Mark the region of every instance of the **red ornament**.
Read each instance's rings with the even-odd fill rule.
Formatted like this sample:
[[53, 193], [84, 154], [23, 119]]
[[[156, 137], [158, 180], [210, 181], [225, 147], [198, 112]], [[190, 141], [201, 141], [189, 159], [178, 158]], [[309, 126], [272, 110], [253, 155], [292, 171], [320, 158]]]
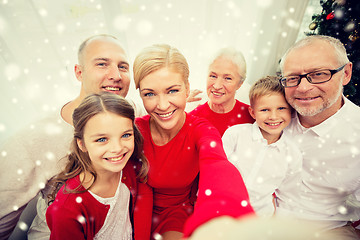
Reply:
[[326, 16], [326, 20], [330, 20], [334, 18], [335, 16], [334, 11], [330, 13]]

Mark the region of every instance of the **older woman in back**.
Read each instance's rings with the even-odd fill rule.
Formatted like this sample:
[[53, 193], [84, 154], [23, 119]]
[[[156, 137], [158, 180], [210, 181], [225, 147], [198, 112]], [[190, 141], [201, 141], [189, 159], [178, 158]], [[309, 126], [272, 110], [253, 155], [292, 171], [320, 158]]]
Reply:
[[209, 67], [207, 81], [207, 93], [209, 101], [199, 106], [189, 113], [204, 118], [210, 121], [218, 130], [222, 136], [227, 128], [234, 125], [244, 123], [254, 123], [254, 120], [248, 112], [248, 105], [237, 100], [235, 98], [236, 91], [241, 87], [246, 77], [246, 63], [242, 53], [231, 48], [222, 48], [215, 56]]

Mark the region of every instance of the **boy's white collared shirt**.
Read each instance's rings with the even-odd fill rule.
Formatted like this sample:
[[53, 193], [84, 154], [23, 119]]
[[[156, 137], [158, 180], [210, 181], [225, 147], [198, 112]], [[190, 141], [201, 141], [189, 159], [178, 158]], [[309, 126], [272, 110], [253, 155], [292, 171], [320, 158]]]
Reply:
[[281, 138], [275, 143], [268, 145], [266, 140], [263, 137], [256, 122], [253, 124], [241, 124], [230, 127], [224, 134], [223, 139], [224, 149], [229, 161], [233, 163], [240, 172], [242, 176], [249, 193], [250, 201], [257, 215], [267, 217], [273, 215], [274, 211], [273, 198], [272, 194], [280, 187], [284, 184], [284, 181], [299, 181], [301, 172], [301, 156], [300, 152], [297, 148], [285, 134], [282, 134]]

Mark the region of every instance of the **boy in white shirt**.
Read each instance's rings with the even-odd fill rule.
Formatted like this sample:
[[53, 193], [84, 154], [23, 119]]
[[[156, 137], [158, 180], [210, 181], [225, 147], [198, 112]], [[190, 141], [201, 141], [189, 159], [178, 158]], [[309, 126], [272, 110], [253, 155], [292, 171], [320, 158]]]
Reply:
[[283, 133], [283, 129], [289, 125], [291, 121], [291, 115], [292, 109], [287, 102], [284, 95], [284, 90], [277, 77], [268, 76], [257, 81], [251, 88], [249, 94], [250, 103], [249, 112], [256, 122], [252, 124], [241, 124], [233, 126], [227, 129], [222, 138], [225, 152], [230, 162], [234, 164], [240, 172], [243, 178], [249, 193], [250, 202], [258, 216], [269, 217], [275, 213], [275, 205], [274, 196], [275, 190], [281, 188], [282, 183], [287, 182], [286, 187], [292, 186], [289, 182], [296, 184], [300, 178], [302, 159], [301, 153], [295, 144]]

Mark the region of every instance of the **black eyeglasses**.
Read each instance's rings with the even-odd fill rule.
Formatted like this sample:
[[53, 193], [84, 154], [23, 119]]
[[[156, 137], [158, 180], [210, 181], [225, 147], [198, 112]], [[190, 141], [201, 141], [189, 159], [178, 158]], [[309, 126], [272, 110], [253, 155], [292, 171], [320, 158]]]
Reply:
[[301, 79], [305, 77], [309, 83], [314, 84], [318, 84], [326, 82], [330, 80], [334, 74], [340, 71], [345, 67], [347, 63], [342, 66], [336, 69], [332, 70], [327, 70], [329, 69], [316, 71], [301, 75], [282, 77], [280, 80], [282, 86], [287, 87], [294, 87], [299, 85], [301, 81]]

